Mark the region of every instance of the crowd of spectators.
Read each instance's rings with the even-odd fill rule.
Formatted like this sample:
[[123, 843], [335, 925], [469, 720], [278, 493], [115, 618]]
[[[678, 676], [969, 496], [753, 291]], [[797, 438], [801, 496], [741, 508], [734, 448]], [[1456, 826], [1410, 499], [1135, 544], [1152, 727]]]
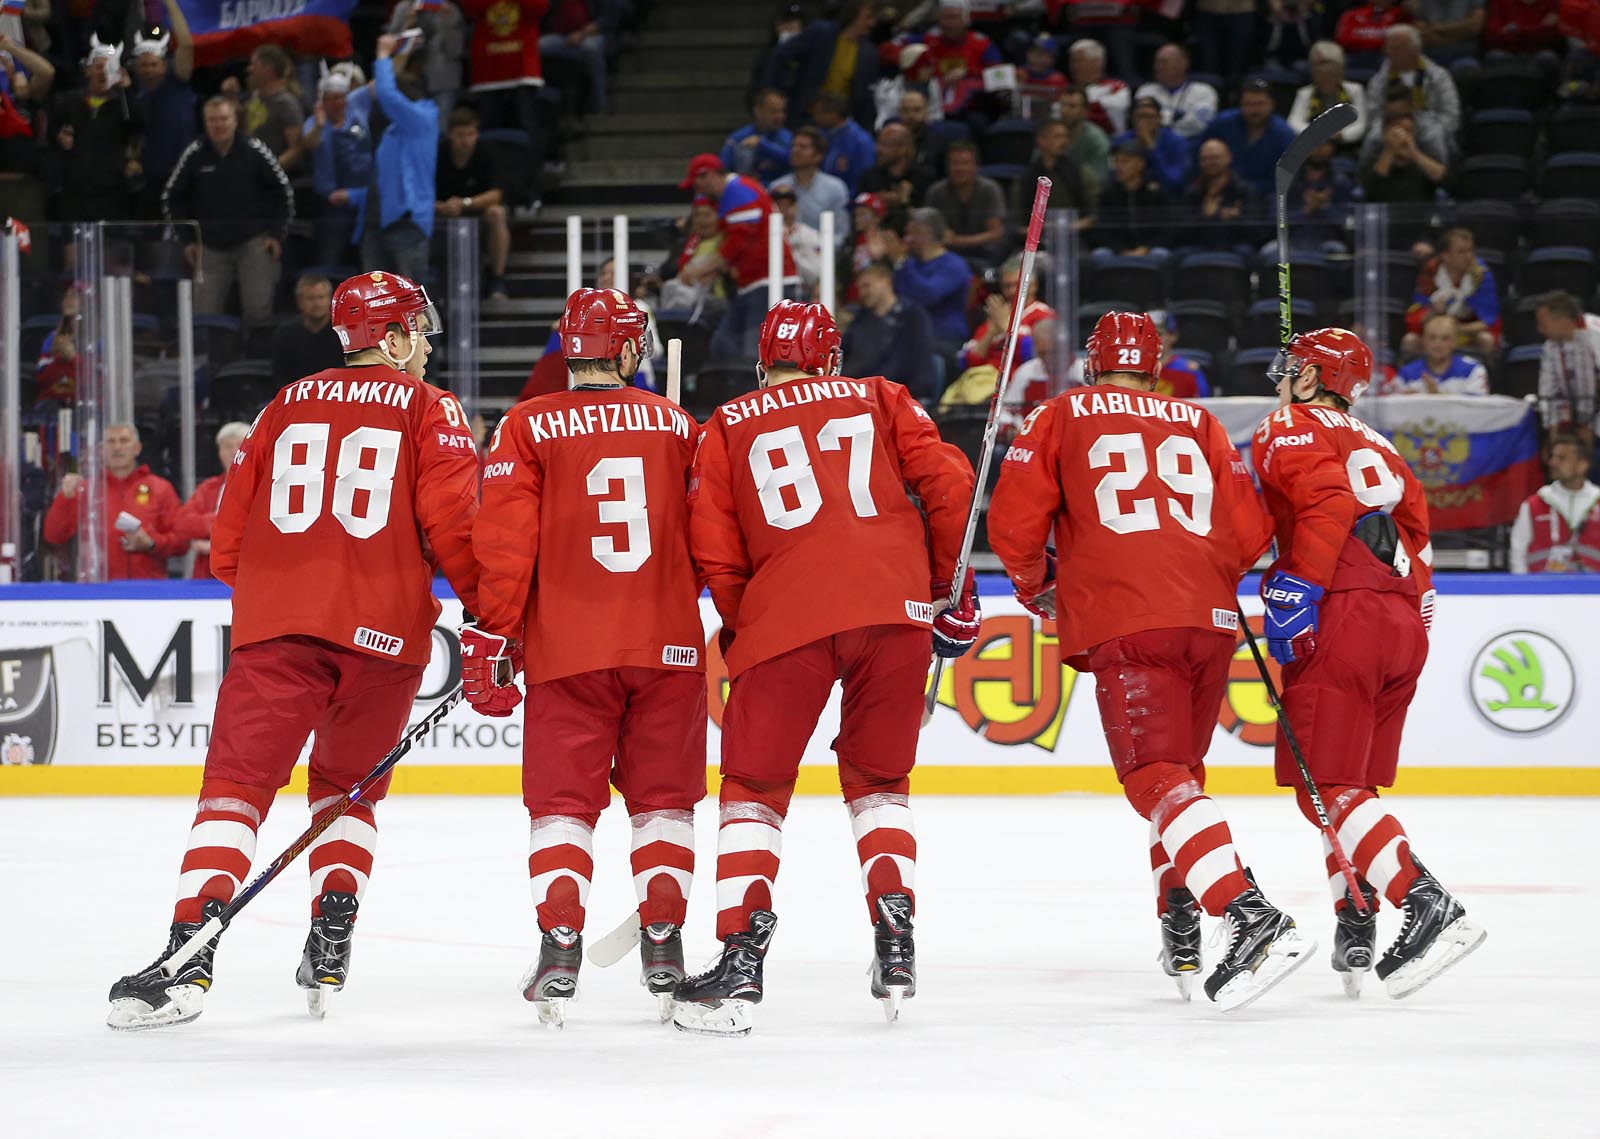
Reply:
[[[876, 360], [885, 327], [919, 308], [929, 330], [930, 362], [909, 370], [928, 405], [957, 406], [994, 385], [988, 351], [1012, 304], [1005, 265], [1020, 247], [1038, 177], [1051, 179], [1050, 209], [1075, 212], [1077, 302], [1165, 310], [1186, 262], [1222, 268], [1218, 300], [1233, 331], [1183, 358], [1183, 389], [1229, 391], [1234, 352], [1271, 343], [1250, 338], [1246, 308], [1273, 295], [1275, 165], [1299, 130], [1336, 102], [1354, 106], [1356, 121], [1309, 157], [1290, 186], [1287, 205], [1295, 257], [1316, 262], [1298, 319], [1350, 323], [1356, 287], [1357, 206], [1379, 202], [1390, 208], [1379, 311], [1396, 314], [1380, 374], [1380, 390], [1472, 394], [1497, 390], [1509, 364], [1522, 391], [1591, 390], [1592, 370], [1547, 347], [1536, 386], [1526, 354], [1508, 361], [1507, 348], [1533, 345], [1532, 320], [1520, 319], [1516, 345], [1507, 342], [1502, 308], [1537, 304], [1538, 326], [1564, 330], [1565, 300], [1517, 271], [1523, 236], [1485, 250], [1464, 208], [1491, 198], [1519, 208], [1537, 187], [1541, 124], [1600, 100], [1596, 79], [1600, 28], [1584, 5], [1558, 0], [1383, 0], [1318, 4], [1215, 0], [1163, 5], [932, 1], [908, 7], [850, 0], [808, 18], [798, 5], [779, 12], [772, 44], [751, 70], [750, 123], [729, 136], [721, 155], [695, 158], [762, 190], [785, 216], [801, 295], [815, 295], [819, 256], [834, 256], [844, 319], [866, 319]], [[1493, 141], [1522, 127], [1519, 158], [1528, 171], [1512, 194], [1486, 188], [1477, 158], [1500, 154]], [[1595, 300], [1595, 233], [1587, 238], [1588, 287], [1576, 289], [1577, 324]], [[816, 235], [822, 210], [834, 212], [837, 250], [821, 250]], [[806, 131], [815, 127], [829, 142], [820, 169]], [[1600, 193], [1600, 116], [1589, 147]], [[1590, 404], [1567, 398], [1576, 419], [1592, 419]], [[1023, 337], [1016, 364], [1034, 357], [1033, 337]], [[1210, 300], [1193, 283], [1175, 299]], [[1513, 126], [1479, 134], [1483, 117]], [[1185, 312], [1162, 315], [1175, 337]]]

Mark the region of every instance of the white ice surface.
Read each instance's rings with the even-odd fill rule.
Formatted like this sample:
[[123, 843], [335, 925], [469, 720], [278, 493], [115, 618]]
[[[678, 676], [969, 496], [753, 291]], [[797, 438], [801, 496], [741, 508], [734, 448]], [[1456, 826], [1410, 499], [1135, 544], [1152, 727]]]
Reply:
[[[1118, 798], [922, 799], [916, 803], [921, 854], [917, 928], [921, 992], [891, 1028], [866, 992], [870, 938], [846, 812], [835, 800], [798, 799], [788, 825], [776, 906], [780, 919], [754, 1036], [738, 1042], [687, 1037], [657, 1023], [631, 959], [608, 972], [588, 968], [564, 1032], [542, 1030], [515, 988], [536, 941], [526, 884], [526, 818], [516, 800], [397, 797], [381, 806], [379, 864], [360, 919], [351, 985], [321, 1023], [311, 1020], [293, 980], [306, 925], [305, 871], [296, 865], [246, 910], [222, 942], [217, 983], [198, 1022], [134, 1035], [105, 1028], [106, 989], [120, 974], [147, 965], [162, 946], [192, 803], [178, 800], [0, 799], [4, 969], [0, 971], [0, 1137], [307, 1136], [317, 1139], [485, 1136], [873, 1136], [1276, 1136], [1357, 1139], [1600, 1135], [1600, 1015], [1591, 954], [1598, 938], [1592, 801], [1395, 800], [1419, 852], [1490, 932], [1483, 949], [1412, 999], [1394, 1003], [1371, 977], [1361, 1002], [1347, 1002], [1326, 962], [1332, 923], [1317, 837], [1286, 798], [1224, 800], [1241, 851], [1265, 890], [1322, 942], [1315, 960], [1247, 1012], [1223, 1017], [1201, 997], [1185, 1006], [1158, 970], [1144, 826]], [[620, 807], [601, 822], [589, 924], [597, 937], [633, 906]], [[690, 967], [711, 955], [714, 809], [700, 810], [701, 866], [690, 909]], [[281, 798], [258, 850], [264, 863], [304, 826], [303, 806]], [[1385, 912], [1379, 947], [1394, 935], [1397, 917]]]

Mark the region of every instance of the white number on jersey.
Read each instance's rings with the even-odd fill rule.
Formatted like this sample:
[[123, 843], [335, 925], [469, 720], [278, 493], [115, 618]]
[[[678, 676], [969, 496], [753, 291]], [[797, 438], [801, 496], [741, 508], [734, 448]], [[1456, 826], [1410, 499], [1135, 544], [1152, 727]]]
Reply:
[[617, 573], [635, 572], [650, 558], [651, 548], [643, 458], [635, 457], [605, 457], [596, 463], [586, 477], [586, 492], [593, 497], [611, 494], [613, 482], [622, 482], [622, 498], [598, 502], [598, 514], [601, 524], [626, 524], [626, 548], [618, 550], [615, 538], [607, 534], [591, 538], [591, 552], [595, 560], [609, 571]]
[[[401, 432], [364, 425], [353, 430], [341, 440], [337, 456], [331, 512], [348, 534], [360, 540], [380, 532], [389, 520], [394, 475], [398, 463]], [[269, 515], [278, 531], [288, 534], [306, 532], [322, 514], [327, 477], [325, 468], [331, 427], [327, 423], [303, 422], [289, 424], [275, 443]], [[362, 510], [357, 510], [357, 491], [367, 491]], [[293, 490], [298, 487], [302, 491], [298, 508], [293, 505]], [[304, 447], [303, 458], [295, 462], [295, 449]], [[372, 457], [372, 466], [362, 465], [369, 453]]]
[[1389, 511], [1400, 502], [1403, 496], [1403, 485], [1379, 452], [1371, 448], [1361, 448], [1351, 451], [1346, 463], [1346, 471], [1357, 501], [1370, 509]]
[[[1157, 530], [1162, 522], [1155, 496], [1131, 499], [1128, 510], [1122, 509], [1118, 492], [1134, 492], [1145, 482], [1150, 468], [1144, 437], [1136, 433], [1101, 435], [1089, 449], [1090, 470], [1113, 467], [1113, 456], [1121, 456], [1123, 470], [1111, 470], [1097, 483], [1094, 493], [1101, 523], [1113, 532], [1125, 534]], [[1182, 527], [1201, 537], [1211, 532], [1214, 481], [1198, 442], [1187, 436], [1174, 435], [1166, 438], [1156, 449], [1156, 476], [1173, 494], [1189, 498], [1187, 507], [1176, 498], [1165, 498], [1168, 515]]]
[[[800, 427], [793, 425], [761, 434], [752, 441], [749, 459], [751, 471], [766, 520], [778, 529], [793, 530], [810, 522], [822, 507], [822, 496]], [[870, 413], [827, 421], [817, 433], [817, 445], [820, 451], [835, 451], [848, 447], [847, 481], [852, 507], [858, 517], [869, 518], [879, 514], [869, 488], [875, 429]], [[796, 505], [785, 505], [784, 490], [792, 486]], [[775, 467], [772, 458], [777, 451], [783, 454], [783, 465]]]

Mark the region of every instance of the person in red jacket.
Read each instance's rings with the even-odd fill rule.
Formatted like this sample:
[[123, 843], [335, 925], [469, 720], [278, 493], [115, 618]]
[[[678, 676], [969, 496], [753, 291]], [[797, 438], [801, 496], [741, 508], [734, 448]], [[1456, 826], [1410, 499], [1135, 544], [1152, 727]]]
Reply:
[[[1482, 43], [1486, 49], [1504, 51], [1516, 54], [1530, 54], [1545, 50], [1560, 51], [1563, 34], [1560, 21], [1559, 0], [1488, 0]], [[1596, 26], [1600, 29], [1600, 8], [1590, 8], [1595, 12]]]
[[[166, 559], [186, 552], [188, 539], [173, 529], [181, 501], [173, 485], [137, 462], [143, 446], [136, 428], [127, 423], [108, 426], [104, 439], [105, 493], [103, 507], [106, 579], [164, 579], [167, 575]], [[65, 543], [78, 533], [83, 477], [75, 473], [66, 475], [43, 523], [43, 540], [56, 544]], [[135, 528], [129, 519], [138, 521]]]
[[[1358, 997], [1363, 974], [1371, 967], [1394, 999], [1412, 994], [1478, 947], [1486, 932], [1468, 919], [1465, 909], [1418, 860], [1406, 832], [1377, 791], [1395, 783], [1403, 725], [1426, 658], [1434, 606], [1429, 515], [1423, 486], [1387, 438], [1347, 412], [1371, 383], [1373, 356], [1367, 345], [1348, 329], [1324, 328], [1296, 335], [1273, 368], [1281, 406], [1261, 422], [1251, 442], [1265, 500], [1274, 520], [1277, 556], [1261, 580], [1268, 650], [1283, 668], [1283, 713], [1366, 901], [1360, 909], [1326, 838], [1322, 842], [1337, 914], [1333, 963], [1348, 996]], [[1315, 825], [1320, 823], [1286, 736], [1280, 731], [1275, 756], [1276, 782], [1295, 789], [1301, 811]], [[1405, 913], [1400, 934], [1374, 966], [1377, 908], [1382, 900]]]
[[1372, 2], [1345, 10], [1336, 26], [1335, 41], [1349, 53], [1376, 53], [1384, 50], [1385, 34], [1391, 26], [1412, 22], [1412, 16], [1398, 0], [1372, 0]]
[[537, 91], [544, 83], [540, 53], [541, 25], [549, 9], [549, 0], [461, 0], [461, 7], [472, 25], [468, 87], [486, 127], [518, 127], [533, 137], [536, 154], [540, 149], [542, 133], [537, 107]]
[[722, 725], [716, 933], [725, 946], [718, 962], [678, 988], [672, 1019], [681, 1030], [714, 1035], [746, 1035], [763, 994], [763, 962], [776, 922], [772, 904], [784, 823], [804, 750], [838, 680], [843, 686], [840, 727], [833, 743], [876, 937], [870, 989], [893, 1020], [901, 1000], [915, 994], [913, 919], [916, 842], [908, 794], [918, 741], [930, 651], [955, 659], [974, 645], [980, 627], [971, 573], [955, 608], [946, 608], [974, 485], [973, 471], [962, 452], [947, 442], [905, 387], [882, 377], [841, 378], [841, 334], [824, 306], [785, 301], [773, 308], [759, 331], [758, 391], [731, 399], [715, 410], [702, 436], [690, 483], [690, 549], [724, 624], [718, 639], [732, 681]]
[[211, 533], [226, 481], [234, 457], [250, 429], [250, 425], [239, 420], [224, 424], [215, 435], [222, 472], [201, 482], [191, 497], [179, 510], [174, 527], [178, 534], [189, 539], [191, 549], [196, 555], [190, 577], [195, 580], [212, 580], [209, 555]]

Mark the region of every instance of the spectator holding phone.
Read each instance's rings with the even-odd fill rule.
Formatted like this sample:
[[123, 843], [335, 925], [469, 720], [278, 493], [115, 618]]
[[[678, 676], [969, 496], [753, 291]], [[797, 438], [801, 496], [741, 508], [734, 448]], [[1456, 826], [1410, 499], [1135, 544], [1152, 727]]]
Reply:
[[[103, 446], [104, 476], [103, 510], [105, 531], [96, 538], [103, 543], [107, 580], [166, 578], [166, 559], [186, 552], [189, 540], [173, 528], [181, 502], [173, 485], [138, 462], [142, 444], [136, 427], [130, 423], [117, 423], [106, 427]], [[75, 472], [65, 476], [45, 518], [41, 534], [46, 542], [61, 545], [77, 535], [84, 478]]]

